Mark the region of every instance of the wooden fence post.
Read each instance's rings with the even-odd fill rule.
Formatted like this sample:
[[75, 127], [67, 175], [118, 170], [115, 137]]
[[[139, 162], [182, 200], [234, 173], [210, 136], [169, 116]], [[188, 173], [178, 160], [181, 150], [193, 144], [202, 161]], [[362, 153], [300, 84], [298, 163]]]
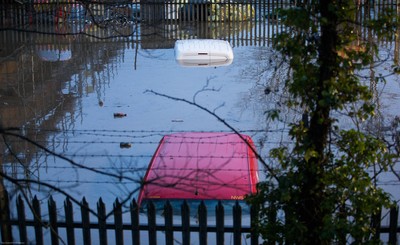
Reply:
[[217, 235], [216, 233], [217, 245], [221, 245], [225, 244], [224, 241], [225, 236], [224, 235], [224, 229], [225, 225], [224, 220], [225, 215], [224, 210], [224, 206], [223, 206], [221, 201], [219, 201], [217, 206], [215, 207], [216, 217]]
[[36, 196], [35, 196], [32, 202], [33, 211], [34, 223], [35, 234], [36, 242], [37, 245], [42, 245], [43, 243], [43, 233], [42, 226], [43, 226], [41, 214], [41, 210], [39, 201]]
[[165, 241], [166, 245], [172, 245], [174, 244], [173, 235], [173, 209], [169, 201], [168, 200], [164, 206], [164, 210], [165, 226]]
[[182, 230], [182, 240], [183, 244], [190, 244], [190, 212], [188, 204], [186, 200], [185, 200], [182, 205], [181, 208]]
[[237, 200], [233, 208], [233, 226], [234, 232], [233, 236], [234, 240], [234, 245], [241, 245], [242, 241], [241, 242], [241, 237], [242, 215], [242, 209]]
[[[348, 217], [347, 216], [346, 208], [345, 203], [342, 203], [339, 207], [339, 211], [337, 215], [338, 219], [342, 221], [341, 222], [345, 223]], [[339, 229], [336, 236], [338, 241], [337, 240], [338, 245], [346, 245], [347, 242], [346, 239], [347, 234], [346, 233], [343, 229]]]
[[394, 245], [397, 244], [397, 234], [398, 216], [399, 210], [397, 206], [393, 206], [390, 210], [390, 218], [389, 235], [389, 239], [388, 244]]
[[74, 245], [75, 243], [74, 223], [73, 218], [73, 208], [72, 203], [69, 198], [67, 198], [64, 203], [65, 216], [66, 226], [67, 241], [69, 245]]
[[104, 202], [103, 203], [102, 198], [100, 198], [97, 204], [98, 219], [99, 229], [99, 241], [100, 245], [106, 245], [107, 243], [107, 238], [106, 219], [106, 210]]
[[139, 208], [135, 200], [136, 199], [133, 199], [130, 206], [131, 217], [131, 221], [132, 239], [132, 244], [140, 244], [140, 240], [139, 213]]
[[48, 201], [49, 222], [49, 226], [51, 237], [51, 241], [52, 245], [58, 245], [59, 243], [59, 239], [57, 221], [57, 211], [56, 204], [51, 195]]
[[9, 199], [8, 193], [5, 189], [1, 189], [2, 193], [0, 195], [0, 217], [1, 231], [2, 243], [12, 243], [13, 241], [11, 230], [10, 220]]
[[114, 216], [115, 230], [115, 234], [116, 244], [118, 245], [123, 244], [123, 228], [122, 207], [121, 203], [117, 199], [114, 203], [113, 212]]
[[81, 203], [81, 211], [82, 223], [83, 241], [84, 244], [91, 244], [90, 224], [89, 207], [89, 206], [85, 198], [84, 197]]
[[156, 221], [155, 208], [154, 203], [150, 201], [147, 205], [148, 226], [149, 244], [150, 245], [156, 245], [157, 241], [156, 239], [157, 235], [156, 226]]
[[259, 209], [259, 207], [255, 205], [252, 205], [250, 208], [250, 216], [251, 236], [251, 245], [258, 245], [259, 243], [259, 239], [258, 232], [256, 231], [254, 231], [256, 223], [257, 225], [259, 221], [258, 215]]
[[201, 202], [198, 208], [199, 227], [199, 244], [202, 245], [207, 245], [207, 210], [204, 201], [201, 201]]
[[24, 202], [21, 196], [19, 195], [16, 201], [17, 210], [18, 220], [18, 224], [20, 241], [21, 243], [26, 244], [28, 243], [26, 226], [25, 207]]
[[371, 226], [374, 231], [373, 240], [377, 242], [380, 241], [380, 237], [381, 231], [380, 233], [381, 225], [381, 220], [382, 210], [380, 207], [378, 211], [376, 214], [372, 215], [371, 220]]

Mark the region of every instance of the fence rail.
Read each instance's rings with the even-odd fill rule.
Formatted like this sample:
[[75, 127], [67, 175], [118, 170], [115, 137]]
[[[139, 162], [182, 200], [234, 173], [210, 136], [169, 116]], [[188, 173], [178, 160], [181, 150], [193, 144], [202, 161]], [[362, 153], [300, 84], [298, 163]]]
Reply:
[[[191, 213], [190, 208], [186, 202], [182, 204], [179, 224], [173, 224], [173, 217], [174, 213], [172, 207], [168, 202], [164, 207], [162, 216], [163, 222], [157, 219], [156, 209], [153, 203], [149, 203], [146, 214], [147, 222], [143, 223], [137, 203], [133, 200], [129, 203], [128, 216], [124, 215], [123, 204], [116, 200], [111, 211], [107, 214], [105, 205], [101, 198], [96, 204], [97, 211], [92, 210], [85, 198], [80, 202], [75, 203], [80, 212], [79, 219], [75, 221], [77, 210], [69, 198], [65, 199], [63, 207], [64, 213], [59, 209], [51, 196], [47, 201], [47, 213], [43, 214], [41, 202], [35, 197], [28, 203], [20, 196], [15, 199], [15, 208], [9, 201], [8, 193], [4, 191], [0, 205], [1, 243], [19, 243], [26, 244], [33, 242], [38, 245], [46, 243], [45, 231], [50, 236], [51, 244], [56, 245], [61, 243], [70, 244], [91, 244], [95, 243], [104, 244], [122, 244], [126, 243], [133, 244], [145, 244], [154, 245], [161, 242], [166, 245], [173, 244], [179, 234], [182, 244], [191, 244], [191, 234], [196, 233], [198, 244], [208, 244], [208, 234], [214, 234], [215, 240], [210, 244], [225, 244], [225, 234], [230, 234], [235, 245], [242, 244], [244, 234], [249, 235], [249, 244], [254, 245], [259, 244], [261, 240], [253, 231], [252, 223], [257, 221], [257, 211], [250, 207], [250, 223], [244, 225], [242, 221], [243, 215], [241, 206], [236, 202], [232, 209], [233, 224], [225, 224], [226, 212], [220, 201], [215, 207], [215, 221], [213, 225], [208, 224], [207, 208], [203, 201], [198, 207], [197, 213], [198, 223], [190, 222]], [[372, 225], [377, 229], [376, 237], [381, 237], [382, 234], [387, 234], [387, 244], [397, 244], [397, 235], [400, 231], [398, 224], [398, 207], [393, 207], [389, 214], [389, 225], [381, 226], [381, 218], [373, 219]], [[147, 235], [145, 241], [141, 236], [144, 231]], [[93, 237], [93, 231], [97, 231], [98, 237]], [[16, 209], [12, 212], [15, 217], [11, 217], [10, 209]], [[124, 221], [122, 217], [129, 217], [129, 221]], [[81, 231], [81, 235], [77, 236], [77, 231]], [[163, 236], [160, 242], [160, 235]], [[95, 221], [90, 219], [94, 217]]]

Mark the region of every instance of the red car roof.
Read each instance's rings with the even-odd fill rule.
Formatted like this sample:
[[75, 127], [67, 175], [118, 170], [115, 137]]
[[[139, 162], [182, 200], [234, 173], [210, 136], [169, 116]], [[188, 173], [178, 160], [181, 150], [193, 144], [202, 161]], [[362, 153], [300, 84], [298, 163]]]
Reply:
[[163, 137], [151, 161], [145, 176], [145, 183], [139, 195], [138, 201], [139, 205], [143, 199], [195, 199], [204, 200], [208, 199], [225, 200], [242, 200], [247, 195], [256, 192], [256, 185], [258, 181], [258, 169], [256, 157], [250, 146], [254, 149], [254, 144], [251, 138], [246, 135], [239, 135], [232, 133], [204, 133], [179, 133], [167, 135]]

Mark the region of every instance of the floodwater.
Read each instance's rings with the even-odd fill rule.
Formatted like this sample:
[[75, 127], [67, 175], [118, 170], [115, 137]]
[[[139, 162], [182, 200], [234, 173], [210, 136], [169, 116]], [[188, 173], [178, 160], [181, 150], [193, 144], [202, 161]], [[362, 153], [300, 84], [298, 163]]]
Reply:
[[[95, 203], [101, 197], [105, 203], [112, 203], [117, 198], [121, 200], [136, 198], [140, 182], [162, 136], [169, 133], [185, 131], [230, 131], [234, 129], [250, 135], [257, 141], [258, 135], [263, 136], [265, 125], [260, 107], [251, 99], [257, 76], [262, 75], [264, 63], [261, 57], [267, 56], [271, 51], [267, 45], [238, 45], [233, 43], [234, 61], [228, 66], [188, 67], [177, 64], [174, 55], [174, 39], [163, 39], [150, 42], [145, 40], [135, 43], [122, 40], [110, 41], [80, 35], [72, 36], [53, 36], [38, 34], [27, 34], [21, 38], [5, 32], [3, 38], [9, 48], [2, 50], [1, 74], [2, 80], [0, 115], [2, 126], [17, 128], [12, 133], [20, 134], [37, 143], [40, 147], [20, 138], [10, 136], [6, 138], [6, 145], [2, 145], [2, 154], [3, 171], [15, 178], [27, 178], [32, 182], [24, 188], [30, 197], [36, 195], [45, 200], [50, 194], [57, 200], [64, 200], [64, 195], [45, 186], [49, 184], [65, 191], [72, 197], [80, 200], [84, 197], [90, 203]], [[5, 185], [11, 195], [18, 192], [6, 180]]]
[[[29, 179], [29, 183], [22, 186], [29, 198], [35, 196], [44, 201], [51, 195], [60, 205], [66, 194], [79, 201], [83, 198], [92, 206], [101, 198], [109, 210], [116, 199], [128, 202], [137, 196], [141, 180], [162, 136], [169, 133], [188, 131], [230, 131], [234, 129], [252, 136], [261, 155], [268, 161], [268, 150], [277, 145], [289, 143], [285, 137], [287, 130], [284, 123], [276, 122], [272, 123], [265, 120], [265, 112], [277, 105], [283, 92], [278, 87], [271, 93], [265, 93], [263, 89], [271, 76], [267, 61], [274, 55], [265, 38], [262, 42], [248, 42], [247, 36], [243, 35], [238, 39], [228, 39], [233, 47], [234, 59], [231, 65], [214, 67], [183, 67], [175, 61], [173, 45], [176, 39], [164, 33], [164, 37], [148, 35], [136, 42], [120, 40], [94, 38], [90, 35], [57, 35], [0, 33], [2, 42], [0, 66], [0, 123], [3, 128], [14, 128], [11, 132], [25, 137], [7, 136], [1, 146], [3, 172], [16, 179]], [[379, 121], [380, 127], [387, 128], [394, 117], [399, 116], [398, 101], [400, 94], [400, 84], [397, 76], [390, 76], [386, 84], [375, 86], [380, 115]], [[380, 182], [397, 198], [398, 180], [391, 174]], [[19, 193], [16, 187], [3, 178], [3, 185], [12, 196]], [[387, 53], [382, 55], [393, 60], [393, 46], [389, 45]], [[282, 116], [286, 122], [297, 116], [288, 111]], [[389, 70], [393, 63], [389, 62], [382, 70]], [[264, 171], [260, 165], [261, 179]]]
[[[253, 98], [258, 83], [264, 83], [265, 58], [273, 51], [266, 45], [256, 45], [236, 40], [230, 40], [234, 54], [234, 61], [227, 66], [191, 67], [182, 66], [175, 61], [174, 50], [175, 39], [155, 36], [154, 40], [146, 35], [139, 41], [98, 39], [84, 35], [68, 36], [33, 34], [21, 35], [3, 31], [1, 39], [8, 48], [1, 50], [1, 63], [0, 116], [2, 128], [16, 128], [10, 131], [25, 138], [7, 136], [1, 147], [3, 172], [15, 179], [29, 179], [28, 183], [21, 186], [29, 198], [37, 197], [45, 206], [50, 195], [60, 208], [67, 196], [80, 202], [84, 197], [93, 210], [100, 197], [105, 204], [107, 211], [111, 211], [115, 200], [122, 202], [125, 208], [137, 197], [140, 184], [150, 161], [163, 135], [183, 131], [209, 132], [220, 131], [230, 132], [234, 129], [251, 136], [261, 150], [257, 140], [264, 138], [266, 125], [263, 118], [262, 108]], [[13, 202], [20, 190], [4, 178], [2, 183], [11, 196]], [[278, 142], [280, 133], [268, 138], [272, 142]], [[281, 126], [275, 125], [268, 130], [282, 131]], [[146, 240], [147, 233], [143, 232], [142, 239]], [[243, 222], [249, 224], [248, 218], [244, 217]], [[227, 242], [233, 238], [228, 234]], [[260, 177], [264, 173], [260, 167]]]

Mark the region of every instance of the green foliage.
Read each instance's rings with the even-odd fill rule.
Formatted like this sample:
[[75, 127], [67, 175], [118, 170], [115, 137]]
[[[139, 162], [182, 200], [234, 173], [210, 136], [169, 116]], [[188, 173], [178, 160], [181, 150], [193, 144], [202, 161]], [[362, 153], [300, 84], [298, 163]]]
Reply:
[[[293, 147], [286, 146], [270, 150], [270, 155], [280, 164], [270, 176], [258, 186], [259, 193], [249, 198], [249, 202], [259, 207], [259, 218], [257, 229], [267, 243], [274, 242], [289, 244], [331, 244], [335, 242], [345, 242], [348, 235], [358, 243], [380, 244], [372, 238], [375, 231], [371, 224], [371, 217], [379, 212], [380, 208], [392, 205], [390, 196], [375, 184], [376, 177], [370, 170], [378, 166], [382, 171], [388, 169], [392, 163], [392, 157], [383, 141], [362, 131], [358, 124], [349, 130], [342, 129], [338, 119], [331, 115], [347, 116], [356, 122], [362, 122], [374, 115], [375, 111], [369, 87], [361, 83], [357, 71], [372, 64], [378, 50], [377, 43], [379, 38], [391, 36], [397, 27], [397, 17], [391, 12], [371, 20], [359, 20], [355, 1], [327, 1], [310, 1], [309, 5], [279, 11], [280, 18], [287, 29], [275, 37], [274, 46], [288, 62], [290, 69], [290, 77], [285, 80], [285, 85], [292, 97], [287, 102], [288, 107], [303, 108], [306, 116], [310, 118], [310, 124], [300, 121], [291, 123], [289, 136], [293, 141]], [[368, 40], [361, 39], [357, 31], [361, 27], [366, 28], [375, 36]], [[279, 117], [279, 110], [268, 112], [269, 117], [274, 119]]]

